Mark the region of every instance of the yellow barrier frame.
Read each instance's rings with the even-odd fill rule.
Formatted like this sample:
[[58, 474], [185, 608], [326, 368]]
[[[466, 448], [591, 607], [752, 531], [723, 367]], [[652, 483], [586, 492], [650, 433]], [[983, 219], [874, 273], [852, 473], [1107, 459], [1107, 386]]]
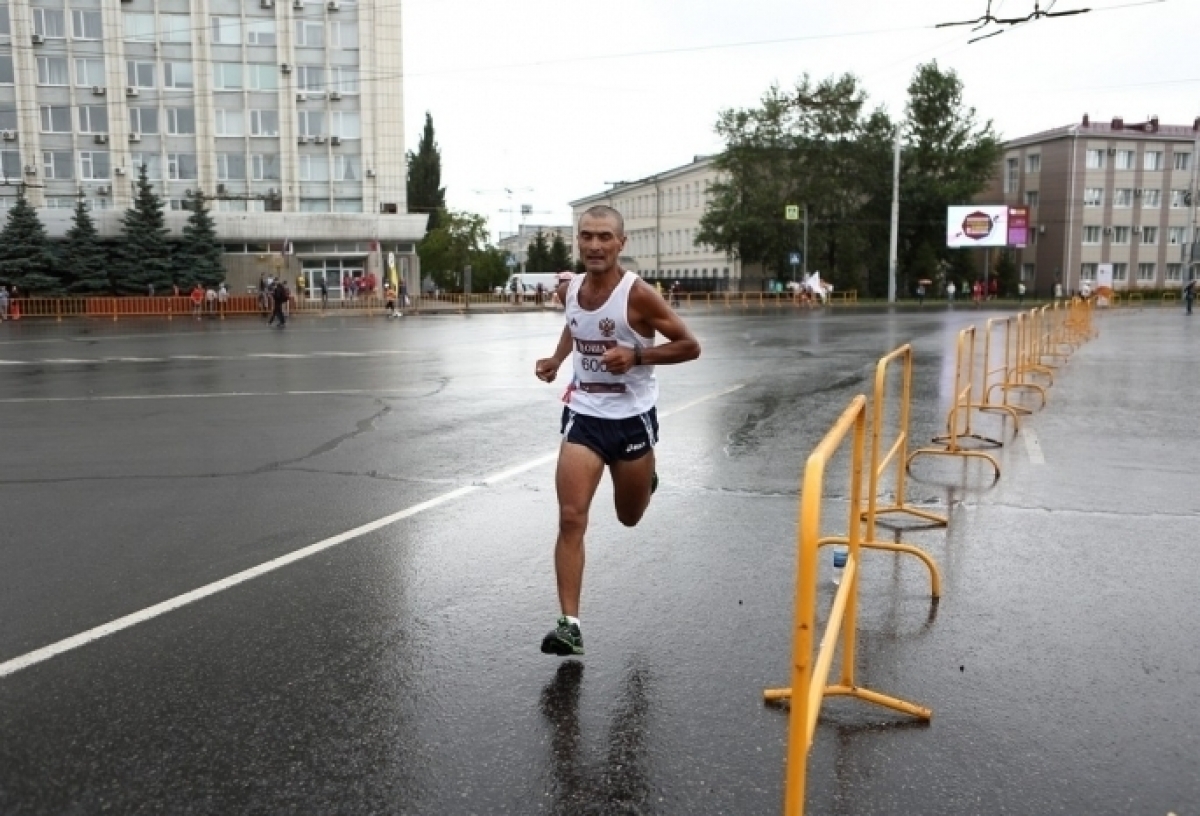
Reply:
[[[802, 484], [796, 581], [796, 599], [791, 678], [790, 688], [764, 690], [765, 702], [790, 701], [784, 811], [787, 816], [803, 816], [807, 776], [807, 762], [822, 701], [827, 696], [850, 696], [928, 721], [933, 713], [930, 709], [862, 687], [854, 680], [858, 585], [861, 538], [862, 484], [867, 400], [861, 394], [854, 399], [807, 459]], [[825, 467], [847, 436], [852, 435], [848, 555], [843, 578], [836, 594], [814, 663], [813, 651], [816, 622], [817, 572]], [[841, 671], [838, 683], [826, 685], [840, 637], [841, 647]]]
[[[983, 401], [985, 409], [998, 408], [1007, 408], [1024, 415], [1032, 414], [1034, 409], [1009, 403], [1009, 392], [1015, 390], [1030, 390], [1040, 395], [1041, 401], [1040, 409], [1046, 405], [1046, 393], [1044, 387], [1023, 381], [1020, 363], [1021, 357], [1021, 346], [1020, 315], [1003, 318], [991, 318], [985, 322], [985, 335]], [[1003, 325], [1003, 352], [1000, 367], [991, 368], [991, 341], [996, 325]], [[992, 393], [999, 388], [1004, 396], [999, 403], [993, 402]], [[992, 382], [993, 375], [999, 375], [998, 381]]]

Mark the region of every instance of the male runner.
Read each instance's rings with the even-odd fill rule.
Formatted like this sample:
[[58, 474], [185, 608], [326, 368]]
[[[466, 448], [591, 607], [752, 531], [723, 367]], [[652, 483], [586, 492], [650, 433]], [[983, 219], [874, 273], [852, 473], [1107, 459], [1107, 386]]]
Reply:
[[[535, 374], [550, 383], [569, 354], [573, 361], [573, 379], [566, 392], [556, 482], [559, 510], [559, 530], [555, 551], [557, 586], [562, 614], [555, 628], [542, 640], [541, 651], [562, 656], [584, 654], [578, 615], [584, 566], [584, 539], [591, 503], [606, 466], [612, 477], [617, 518], [630, 528], [639, 522], [657, 485], [653, 447], [659, 441], [656, 408], [658, 389], [653, 366], [686, 362], [698, 358], [701, 347], [686, 325], [655, 290], [633, 273], [620, 268], [618, 258], [626, 242], [622, 214], [610, 207], [597, 205], [584, 212], [578, 224], [578, 248], [587, 272], [559, 285], [556, 295], [565, 306], [565, 326], [553, 356], [536, 361]], [[666, 337], [667, 343], [655, 346], [656, 332]]]

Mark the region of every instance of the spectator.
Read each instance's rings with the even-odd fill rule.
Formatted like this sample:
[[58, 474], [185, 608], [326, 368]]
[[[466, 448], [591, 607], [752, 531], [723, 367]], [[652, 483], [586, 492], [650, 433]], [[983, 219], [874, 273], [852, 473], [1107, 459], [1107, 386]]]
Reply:
[[273, 311], [268, 321], [268, 326], [270, 326], [278, 319], [280, 329], [285, 327], [287, 318], [284, 309], [290, 297], [290, 293], [285, 283], [281, 278], [275, 285], [272, 293], [273, 303]]
[[1023, 282], [1019, 282], [1017, 288], [1018, 297], [1018, 301], [1019, 305], [1023, 304], [1025, 293], [1026, 295], [1026, 287]]
[[982, 298], [983, 287], [981, 281], [976, 281], [972, 286], [972, 299], [976, 306], [979, 306]]
[[328, 302], [328, 286], [323, 276], [322, 277], [319, 283], [319, 289], [321, 300], [321, 305], [322, 309], [326, 309]]
[[949, 303], [953, 304], [955, 298], [956, 290], [956, 286], [952, 280], [947, 283], [946, 288], [946, 292]]
[[9, 294], [6, 286], [0, 286], [0, 321], [8, 319], [9, 301]]
[[190, 298], [193, 312], [197, 320], [201, 319], [201, 314], [203, 306], [205, 295], [204, 291], [200, 284], [196, 282], [190, 294]]
[[999, 287], [997, 278], [994, 277], [989, 280], [989, 285], [988, 300], [995, 300], [998, 296], [998, 289]]
[[217, 293], [219, 310], [223, 315], [228, 310], [229, 293], [226, 282], [222, 282]]
[[1196, 293], [1196, 280], [1193, 278], [1187, 282], [1183, 289], [1183, 294], [1187, 315], [1191, 315]]
[[918, 283], [916, 291], [918, 301], [919, 305], [923, 305], [925, 297], [925, 287], [923, 283]]
[[402, 277], [399, 284], [400, 298], [401, 307], [408, 307], [411, 305], [408, 294], [407, 280]]

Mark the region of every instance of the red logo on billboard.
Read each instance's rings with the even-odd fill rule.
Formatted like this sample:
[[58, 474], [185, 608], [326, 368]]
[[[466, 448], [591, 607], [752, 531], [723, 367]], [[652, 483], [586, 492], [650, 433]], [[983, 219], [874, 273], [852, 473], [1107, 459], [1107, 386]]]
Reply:
[[985, 212], [977, 210], [965, 216], [962, 225], [962, 231], [964, 236], [973, 240], [980, 240], [987, 237], [991, 234], [994, 223], [992, 217]]

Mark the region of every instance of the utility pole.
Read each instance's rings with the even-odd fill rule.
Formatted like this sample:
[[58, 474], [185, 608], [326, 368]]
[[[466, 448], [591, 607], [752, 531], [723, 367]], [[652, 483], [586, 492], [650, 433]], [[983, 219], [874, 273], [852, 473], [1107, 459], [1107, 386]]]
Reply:
[[897, 298], [896, 284], [897, 270], [898, 236], [900, 162], [901, 142], [901, 127], [897, 125], [894, 147], [893, 178], [893, 195], [891, 213], [888, 282], [888, 303], [895, 303]]
[[1200, 196], [1200, 192], [1197, 188], [1198, 171], [1200, 171], [1200, 133], [1198, 133], [1194, 141], [1193, 151], [1191, 155], [1192, 171], [1192, 179], [1189, 191], [1191, 200], [1191, 223], [1188, 247], [1188, 256], [1182, 260], [1186, 262], [1187, 268], [1187, 274], [1185, 281], [1195, 279], [1195, 273], [1194, 266], [1198, 259], [1197, 247], [1197, 200]]
[[807, 280], [808, 276], [807, 270], [808, 252], [808, 211], [807, 202], [803, 206], [803, 241], [802, 264], [802, 272], [803, 280]]

